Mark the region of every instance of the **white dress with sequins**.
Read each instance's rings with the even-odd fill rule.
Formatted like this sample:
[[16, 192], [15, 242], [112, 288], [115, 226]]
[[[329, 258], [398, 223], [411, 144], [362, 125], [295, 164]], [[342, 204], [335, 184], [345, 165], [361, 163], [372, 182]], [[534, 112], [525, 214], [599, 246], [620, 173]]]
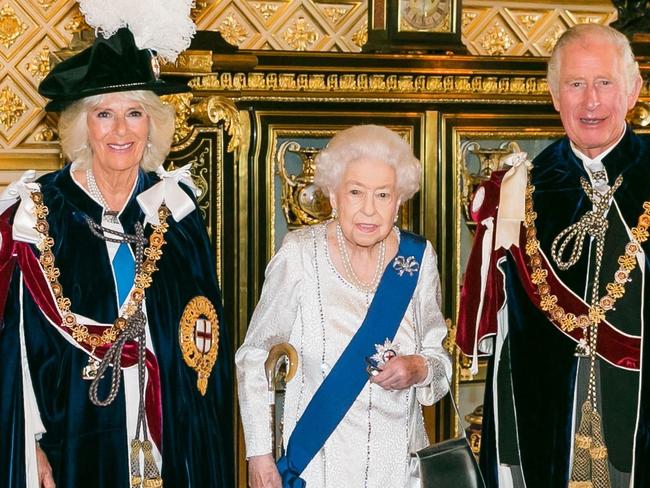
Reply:
[[[248, 457], [271, 452], [267, 387], [263, 365], [269, 349], [276, 343], [289, 341], [299, 353], [299, 370], [287, 386], [284, 415], [285, 445], [297, 421], [317, 389], [363, 321], [374, 295], [358, 289], [343, 278], [334, 268], [328, 252], [325, 223], [289, 233], [280, 249], [268, 265], [262, 295], [253, 315], [245, 340], [235, 357], [238, 378], [240, 406]], [[383, 487], [397, 488], [418, 485], [411, 453], [428, 444], [420, 406], [434, 404], [449, 390], [444, 374], [451, 375], [451, 363], [442, 345], [447, 330], [440, 309], [440, 288], [435, 256], [431, 244], [427, 242], [416, 289], [395, 338], [402, 354], [421, 354], [430, 359], [429, 375], [423, 385], [399, 391], [388, 391], [368, 382], [340, 424], [302, 474], [308, 488]]]

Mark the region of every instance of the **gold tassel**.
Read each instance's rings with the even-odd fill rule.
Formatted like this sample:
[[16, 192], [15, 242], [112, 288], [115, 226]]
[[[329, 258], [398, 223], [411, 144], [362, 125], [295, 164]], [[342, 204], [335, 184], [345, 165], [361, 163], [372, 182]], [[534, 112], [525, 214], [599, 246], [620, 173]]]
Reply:
[[610, 479], [609, 474], [607, 449], [604, 443], [602, 432], [602, 426], [600, 414], [595, 410], [592, 413], [592, 432], [593, 442], [590, 450], [590, 454], [592, 461], [592, 477], [594, 488], [610, 488]]
[[578, 430], [575, 435], [574, 440], [574, 456], [571, 477], [570, 488], [592, 488], [591, 477], [591, 463], [590, 450], [593, 442], [591, 434], [592, 420], [591, 422], [593, 410], [590, 401], [586, 400], [583, 404], [581, 410], [581, 418]]
[[573, 464], [569, 488], [610, 488], [610, 483], [607, 450], [603, 439], [601, 417], [597, 410], [593, 408], [589, 399], [582, 404], [580, 425], [575, 435]]
[[139, 439], [133, 439], [131, 442], [130, 465], [131, 469], [131, 488], [140, 488], [142, 482], [142, 478], [140, 474], [140, 468], [139, 455], [141, 448], [141, 443]]
[[142, 448], [144, 456], [144, 467], [145, 479], [143, 484], [144, 488], [160, 488], [164, 485], [155, 462], [152, 451], [153, 447], [149, 440], [142, 441]]

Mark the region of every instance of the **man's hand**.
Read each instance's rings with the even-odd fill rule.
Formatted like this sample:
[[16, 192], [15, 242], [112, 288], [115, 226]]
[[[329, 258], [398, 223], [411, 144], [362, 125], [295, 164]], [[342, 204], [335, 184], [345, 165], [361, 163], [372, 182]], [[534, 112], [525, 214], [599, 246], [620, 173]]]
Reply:
[[38, 472], [40, 487], [43, 488], [56, 488], [56, 486], [52, 476], [52, 470], [46, 455], [44, 451], [39, 447], [37, 445], [36, 453]]
[[385, 364], [377, 375], [371, 376], [370, 381], [377, 384], [386, 390], [400, 390], [408, 388], [415, 384], [424, 381], [428, 373], [428, 368], [426, 360], [422, 356], [416, 355], [407, 355], [403, 356], [397, 356], [391, 359]]
[[282, 481], [273, 458], [271, 454], [265, 454], [267, 455], [253, 456], [248, 459], [248, 469], [249, 479], [248, 483], [250, 488], [282, 488]]

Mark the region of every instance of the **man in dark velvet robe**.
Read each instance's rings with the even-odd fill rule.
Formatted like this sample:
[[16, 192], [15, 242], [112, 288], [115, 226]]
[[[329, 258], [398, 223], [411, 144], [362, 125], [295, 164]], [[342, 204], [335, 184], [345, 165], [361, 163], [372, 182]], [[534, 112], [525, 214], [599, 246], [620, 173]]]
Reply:
[[491, 354], [484, 411], [481, 462], [489, 487], [650, 486], [650, 385], [647, 381], [650, 345], [645, 330], [645, 319], [650, 320], [650, 290], [645, 283], [650, 271], [647, 228], [650, 220], [650, 141], [633, 133], [625, 124], [625, 114], [635, 105], [642, 81], [627, 40], [611, 28], [582, 24], [571, 29], [559, 40], [549, 63], [549, 88], [567, 134], [536, 157], [529, 168], [522, 157], [514, 157], [511, 170], [497, 172], [480, 190], [473, 209], [478, 228], [462, 291], [457, 342], [465, 354], [474, 357]]

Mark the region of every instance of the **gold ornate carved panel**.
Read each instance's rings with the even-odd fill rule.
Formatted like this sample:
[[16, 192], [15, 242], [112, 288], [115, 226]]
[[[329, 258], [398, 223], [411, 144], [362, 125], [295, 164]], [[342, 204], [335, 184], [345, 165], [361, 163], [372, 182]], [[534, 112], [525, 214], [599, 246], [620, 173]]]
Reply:
[[[34, 150], [52, 140], [53, 134], [42, 113], [43, 99], [37, 92], [37, 86], [50, 69], [50, 54], [68, 45], [74, 31], [78, 30], [81, 20], [79, 16], [76, 2], [72, 0], [6, 0], [0, 3], [0, 56], [2, 60], [0, 67], [0, 148], [30, 147]], [[56, 161], [56, 152], [51, 159]]]
[[[303, 51], [359, 52], [367, 39], [367, 2], [350, 0], [294, 0], [286, 1], [224, 0], [215, 2], [203, 1], [196, 9], [198, 26], [203, 29], [219, 30], [227, 41], [244, 49]], [[586, 22], [609, 23], [615, 19], [616, 12], [611, 2], [604, 0], [562, 2], [544, 1], [515, 1], [463, 0], [462, 39], [472, 55], [521, 55], [544, 56], [548, 54], [558, 36], [571, 25]]]
[[505, 1], [473, 0], [463, 2], [462, 26], [463, 40], [470, 53], [478, 55], [509, 55], [548, 56], [560, 35], [570, 26], [580, 23], [593, 23], [608, 24], [616, 19], [616, 12], [610, 1], [552, 2]]
[[[0, 147], [0, 189], [27, 168], [36, 167], [46, 172], [61, 166], [56, 138], [56, 120], [42, 112], [44, 101], [36, 91], [37, 85], [50, 69], [50, 54], [68, 46], [73, 33], [85, 25], [74, 0], [5, 0], [0, 3]], [[242, 48], [272, 51], [304, 51], [359, 52], [367, 37], [367, 4], [362, 0], [259, 0], [198, 0], [192, 13], [200, 29], [219, 30], [228, 41]], [[471, 54], [543, 56], [547, 54], [560, 33], [569, 26], [581, 22], [609, 23], [615, 18], [615, 10], [608, 0], [590, 0], [580, 2], [463, 0], [463, 40]], [[303, 79], [278, 78], [246, 80], [247, 84], [258, 89], [274, 89], [272, 83], [277, 83], [279, 87], [305, 84], [307, 90], [324, 84], [335, 90], [346, 90], [352, 85], [380, 91], [395, 84], [403, 90], [418, 93], [420, 84], [439, 92], [448, 90], [435, 89], [442, 83], [456, 83], [459, 87], [481, 85], [501, 90], [494, 80], [482, 80], [476, 77], [466, 80], [423, 79], [411, 81], [375, 78], [370, 80], [347, 77], [328, 79], [313, 76]]]

